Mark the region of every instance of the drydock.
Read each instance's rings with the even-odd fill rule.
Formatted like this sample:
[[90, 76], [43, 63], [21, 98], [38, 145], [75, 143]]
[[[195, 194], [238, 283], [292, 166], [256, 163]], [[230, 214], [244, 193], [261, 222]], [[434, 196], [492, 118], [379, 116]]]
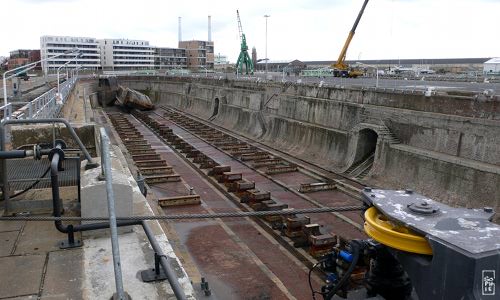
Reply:
[[[25, 106], [2, 125], [3, 175], [3, 218], [0, 222], [0, 299], [109, 299], [117, 290], [113, 264], [119, 257], [124, 291], [134, 299], [302, 299], [342, 297], [365, 299], [366, 295], [394, 299], [407, 294], [416, 299], [451, 299], [465, 294], [471, 299], [497, 299], [484, 284], [484, 271], [493, 271], [487, 282], [494, 287], [499, 281], [497, 229], [493, 212], [500, 210], [500, 134], [500, 97], [471, 91], [368, 88], [361, 86], [337, 86], [170, 76], [126, 76], [93, 78], [85, 76], [68, 84], [63, 105], [49, 104], [40, 118], [27, 122]], [[125, 104], [127, 91], [117, 92], [116, 83], [148, 96], [155, 106], [151, 111], [113, 105], [116, 99]], [[108, 218], [108, 182], [112, 183], [117, 215], [119, 255], [112, 251]], [[465, 272], [467, 283], [447, 277], [445, 272]], [[459, 231], [464, 239], [477, 239], [475, 248], [449, 234]], [[390, 262], [399, 266], [398, 272], [380, 271]], [[462, 262], [461, 266], [445, 259], [446, 255]], [[390, 233], [378, 231], [380, 223], [389, 228]], [[412, 239], [421, 244], [405, 244]]]

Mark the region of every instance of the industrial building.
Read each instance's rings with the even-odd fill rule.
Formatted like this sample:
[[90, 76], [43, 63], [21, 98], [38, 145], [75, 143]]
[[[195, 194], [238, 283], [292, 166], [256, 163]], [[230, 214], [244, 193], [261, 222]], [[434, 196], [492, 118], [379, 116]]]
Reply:
[[[41, 59], [46, 59], [52, 56], [63, 53], [68, 50], [77, 48], [81, 54], [74, 62], [68, 65], [69, 69], [78, 65], [84, 68], [91, 68], [96, 69], [101, 68], [100, 46], [97, 39], [89, 37], [52, 36], [42, 36], [40, 39], [40, 47]], [[70, 60], [76, 57], [73, 53], [67, 55], [63, 55], [54, 60], [46, 61], [42, 62], [42, 68], [45, 74], [46, 73], [51, 70], [55, 71], [58, 67], [62, 66]]]
[[133, 69], [137, 70], [144, 69], [153, 69], [155, 64], [154, 55], [155, 49], [149, 45], [149, 41], [141, 40], [115, 39], [99, 39], [98, 41], [100, 50], [101, 64], [103, 70], [128, 70]]
[[492, 58], [484, 63], [483, 66], [483, 73], [486, 75], [500, 75], [500, 58], [498, 57], [496, 58]]

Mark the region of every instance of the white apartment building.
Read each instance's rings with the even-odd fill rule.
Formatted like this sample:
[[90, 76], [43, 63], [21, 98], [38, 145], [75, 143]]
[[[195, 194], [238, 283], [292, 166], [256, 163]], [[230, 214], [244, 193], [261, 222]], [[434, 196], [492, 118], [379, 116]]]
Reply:
[[100, 51], [100, 55], [102, 67], [103, 70], [127, 70], [134, 69], [138, 70], [145, 69], [154, 69], [154, 47], [150, 46], [148, 41], [140, 40], [116, 39], [101, 39], [98, 40]]
[[[67, 50], [71, 50], [77, 47], [81, 54], [78, 58], [67, 65], [68, 68], [73, 68], [80, 65], [84, 68], [101, 68], [101, 62], [99, 44], [95, 38], [85, 37], [55, 36], [42, 36], [40, 39], [40, 51], [42, 60], [58, 54], [63, 53]], [[60, 56], [53, 60], [42, 62], [42, 70], [46, 73], [50, 71], [54, 71], [59, 67], [65, 64], [70, 60], [75, 58], [75, 54], [69, 54]]]

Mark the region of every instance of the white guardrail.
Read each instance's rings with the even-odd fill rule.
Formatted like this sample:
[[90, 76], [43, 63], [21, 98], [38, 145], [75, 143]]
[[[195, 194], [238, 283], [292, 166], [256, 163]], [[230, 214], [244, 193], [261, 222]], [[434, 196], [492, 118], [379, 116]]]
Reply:
[[[2, 122], [6, 119], [34, 119], [51, 118], [56, 117], [72, 89], [79, 77], [75, 76], [60, 84], [60, 98], [57, 94], [57, 88], [53, 88], [29, 102], [17, 110], [13, 111], [13, 107], [16, 103], [10, 102], [6, 105], [0, 106], [0, 111], [3, 111]], [[59, 97], [61, 101], [57, 101]]]

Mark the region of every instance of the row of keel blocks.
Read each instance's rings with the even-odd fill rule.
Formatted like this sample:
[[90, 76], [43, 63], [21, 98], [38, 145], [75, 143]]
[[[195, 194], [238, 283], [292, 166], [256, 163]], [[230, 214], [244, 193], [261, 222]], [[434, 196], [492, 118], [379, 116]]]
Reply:
[[161, 159], [161, 157], [151, 146], [127, 118], [120, 114], [110, 114], [109, 117], [118, 134], [122, 140], [130, 155], [147, 184], [154, 184], [170, 182], [176, 182], [181, 180], [180, 176], [174, 172], [172, 167], [168, 166], [165, 160]]
[[[235, 138], [194, 120], [190, 120], [184, 115], [173, 112], [167, 112], [162, 115], [189, 131], [193, 131], [197, 136], [241, 161], [252, 161], [252, 168], [266, 167], [265, 174], [276, 174], [297, 171], [299, 167], [280, 158], [275, 157], [266, 151], [263, 151]], [[254, 210], [258, 211], [281, 210], [288, 209], [288, 205], [271, 198], [271, 192], [257, 190], [254, 182], [246, 181], [240, 173], [231, 172], [231, 167], [226, 165], [203, 165], [203, 163], [212, 160], [198, 150], [193, 148], [185, 156], [191, 159], [193, 163], [200, 165], [200, 169], [208, 169], [207, 175], [213, 177], [229, 191], [239, 198], [241, 203], [245, 204]], [[317, 258], [330, 251], [337, 242], [337, 236], [332, 234], [323, 234], [320, 229], [321, 225], [317, 224], [312, 224], [309, 217], [291, 213], [290, 215], [274, 216], [266, 216], [262, 218], [274, 228], [280, 230], [282, 234], [292, 240], [293, 245], [297, 247], [307, 247], [310, 255]], [[176, 141], [177, 145], [183, 143]]]

